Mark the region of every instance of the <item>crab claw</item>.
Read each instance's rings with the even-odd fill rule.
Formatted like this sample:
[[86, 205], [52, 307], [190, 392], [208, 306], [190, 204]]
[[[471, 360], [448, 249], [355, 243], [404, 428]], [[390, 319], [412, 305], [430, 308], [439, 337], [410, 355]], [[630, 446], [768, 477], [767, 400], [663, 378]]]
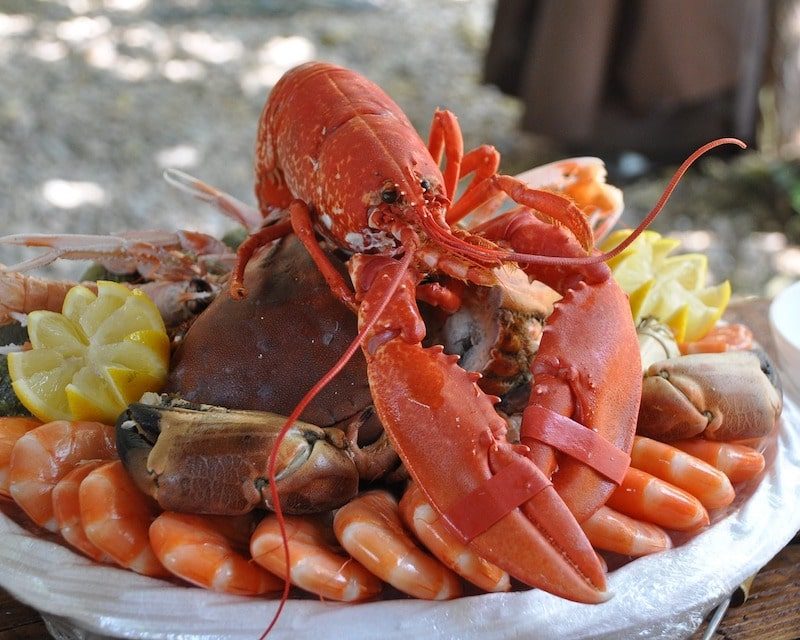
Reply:
[[[477, 376], [458, 367], [455, 356], [445, 355], [441, 347], [424, 348], [420, 345], [426, 331], [415, 302], [417, 276], [407, 272], [386, 311], [364, 338], [363, 348], [368, 364], [368, 376], [376, 408], [391, 441], [412, 476], [436, 510], [463, 541], [468, 542], [478, 554], [527, 584], [579, 602], [598, 603], [607, 599], [604, 570], [577, 521], [549, 481], [527, 455], [527, 447], [510, 445], [505, 438], [506, 424], [494, 410], [495, 397], [484, 394], [476, 384]], [[352, 277], [360, 297], [359, 322], [363, 326], [384, 298], [397, 274], [398, 263], [388, 257], [356, 255], [349, 261]]]
[[[255, 411], [239, 411], [192, 403], [169, 397], [146, 394], [142, 402], [132, 404], [119, 416], [116, 427], [118, 449], [123, 463], [139, 488], [152, 497], [166, 510], [206, 514], [239, 515], [260, 507], [272, 508], [267, 487], [267, 468], [269, 455], [285, 418], [271, 413]], [[344, 448], [344, 436], [336, 429], [324, 429], [298, 420], [280, 444], [278, 482], [282, 508], [286, 513], [297, 514], [321, 512], [340, 507], [354, 497], [358, 490], [358, 471]]]
[[774, 368], [765, 354], [760, 351], [731, 351], [720, 353], [696, 354], [677, 357], [652, 364], [645, 373], [637, 430], [638, 434], [664, 441], [678, 440], [701, 435], [706, 439], [722, 441], [764, 437], [771, 432], [782, 410], [782, 397], [780, 383]]

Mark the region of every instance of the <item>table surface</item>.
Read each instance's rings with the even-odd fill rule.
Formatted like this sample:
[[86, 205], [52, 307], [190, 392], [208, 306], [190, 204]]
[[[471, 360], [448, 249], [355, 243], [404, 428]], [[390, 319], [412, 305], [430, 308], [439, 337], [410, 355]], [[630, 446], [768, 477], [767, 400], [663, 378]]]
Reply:
[[[795, 640], [800, 637], [800, 549], [800, 536], [785, 547], [755, 576], [749, 591], [749, 596], [742, 605], [729, 609], [713, 636], [713, 640], [764, 640]], [[48, 632], [38, 612], [15, 599], [5, 591], [0, 588], [0, 640], [17, 640], [48, 638]], [[767, 322], [768, 301], [760, 299], [751, 299], [732, 302], [726, 315], [729, 320], [743, 322], [751, 326], [767, 351], [775, 355]], [[705, 630], [705, 623], [690, 639], [700, 640]]]

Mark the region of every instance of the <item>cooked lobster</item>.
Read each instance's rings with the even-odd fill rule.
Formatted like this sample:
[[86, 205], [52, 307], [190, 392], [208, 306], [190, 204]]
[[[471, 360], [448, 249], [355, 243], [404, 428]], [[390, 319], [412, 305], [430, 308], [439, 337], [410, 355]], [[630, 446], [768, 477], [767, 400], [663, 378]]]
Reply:
[[[325, 63], [308, 63], [290, 71], [274, 86], [261, 116], [256, 153], [256, 192], [262, 213], [271, 223], [251, 235], [241, 246], [229, 285], [233, 297], [244, 298], [243, 268], [257, 248], [293, 231], [300, 238], [336, 296], [359, 315], [359, 335], [340, 360], [310, 391], [288, 418], [286, 429], [360, 345], [366, 357], [370, 387], [377, 412], [406, 468], [453, 531], [483, 556], [523, 582], [580, 602], [602, 602], [607, 596], [604, 570], [578, 524], [603, 504], [625, 473], [635, 430], [641, 386], [638, 345], [626, 298], [602, 262], [632, 242], [636, 233], [608, 254], [594, 255], [592, 230], [584, 213], [566, 196], [531, 188], [518, 179], [498, 174], [499, 153], [487, 145], [465, 153], [456, 118], [448, 110], [435, 112], [428, 145], [421, 140], [400, 108], [378, 87], [355, 72]], [[458, 287], [448, 286], [451, 280], [489, 286], [500, 282], [499, 270], [517, 265], [564, 296], [549, 321], [532, 367], [534, 382], [523, 426], [523, 447], [508, 444], [505, 423], [492, 408], [497, 398], [482, 393], [474, 376], [459, 368], [440, 348], [422, 348], [426, 330], [417, 306], [418, 299], [450, 309], [458, 308]], [[459, 225], [473, 211], [484, 217], [505, 194], [521, 207], [470, 230]], [[317, 237], [351, 256], [347, 266], [355, 291], [327, 257]], [[472, 174], [472, 179], [461, 196], [455, 195], [459, 179]], [[698, 155], [723, 140], [706, 145], [688, 160], [676, 176]], [[654, 217], [666, 198], [662, 198], [640, 229]], [[446, 450], [432, 444], [448, 442]]]

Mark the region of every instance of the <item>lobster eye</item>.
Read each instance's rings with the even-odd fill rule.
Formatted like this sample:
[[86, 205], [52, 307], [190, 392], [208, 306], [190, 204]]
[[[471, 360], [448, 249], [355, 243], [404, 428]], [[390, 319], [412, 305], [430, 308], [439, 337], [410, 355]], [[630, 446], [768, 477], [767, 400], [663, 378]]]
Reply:
[[420, 186], [424, 192], [426, 192], [430, 190], [431, 186], [430, 182], [426, 179], [422, 179], [420, 182]]
[[392, 204], [397, 202], [400, 196], [399, 192], [396, 187], [385, 188], [381, 193], [381, 198], [383, 202], [388, 204]]

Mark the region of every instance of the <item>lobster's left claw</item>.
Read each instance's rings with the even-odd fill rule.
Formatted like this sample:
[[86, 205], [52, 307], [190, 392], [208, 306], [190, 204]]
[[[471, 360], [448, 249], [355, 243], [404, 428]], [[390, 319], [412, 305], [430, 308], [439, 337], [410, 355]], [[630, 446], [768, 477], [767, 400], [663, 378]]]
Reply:
[[637, 431], [641, 435], [664, 441], [684, 439], [700, 435], [709, 440], [733, 440], [764, 437], [771, 432], [782, 410], [782, 394], [775, 370], [763, 352], [751, 351], [727, 351], [729, 352], [686, 355], [652, 364], [645, 373]]

